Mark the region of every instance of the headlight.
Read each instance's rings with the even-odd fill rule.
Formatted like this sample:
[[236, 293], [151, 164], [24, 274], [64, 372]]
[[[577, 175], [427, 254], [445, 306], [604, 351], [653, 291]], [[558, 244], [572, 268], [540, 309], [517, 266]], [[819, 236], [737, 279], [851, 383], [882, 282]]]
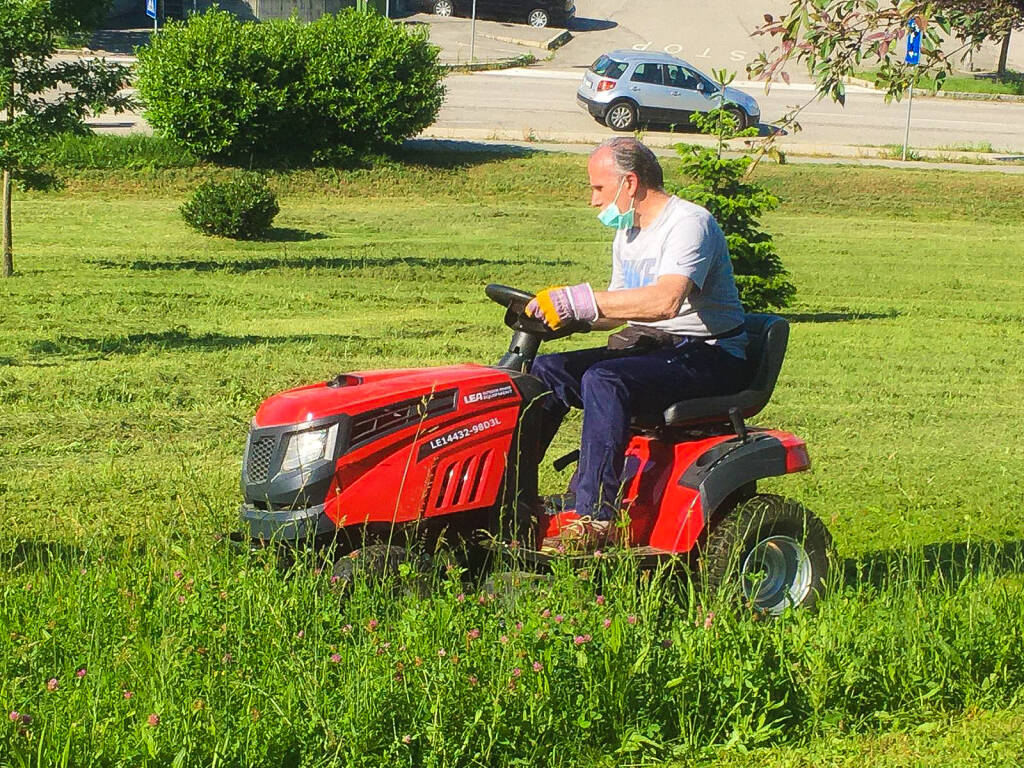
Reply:
[[316, 463], [333, 457], [338, 425], [335, 424], [329, 427], [294, 433], [289, 436], [287, 446], [280, 470], [284, 472], [302, 468], [310, 468]]

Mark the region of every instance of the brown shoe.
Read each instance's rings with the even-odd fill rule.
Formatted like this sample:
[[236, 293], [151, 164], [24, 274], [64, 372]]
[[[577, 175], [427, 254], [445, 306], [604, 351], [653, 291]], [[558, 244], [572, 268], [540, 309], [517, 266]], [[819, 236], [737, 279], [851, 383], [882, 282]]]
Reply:
[[546, 554], [580, 554], [593, 552], [603, 547], [615, 544], [619, 537], [619, 529], [615, 520], [597, 520], [588, 516], [578, 517], [574, 512], [569, 511], [559, 514], [557, 522], [558, 532], [544, 538], [540, 551]]

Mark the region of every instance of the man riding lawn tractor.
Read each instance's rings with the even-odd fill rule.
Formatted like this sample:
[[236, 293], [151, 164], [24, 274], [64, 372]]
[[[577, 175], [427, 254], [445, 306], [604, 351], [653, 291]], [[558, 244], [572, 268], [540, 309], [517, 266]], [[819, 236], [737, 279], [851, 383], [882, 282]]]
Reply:
[[[595, 291], [587, 284], [528, 292], [497, 284], [487, 285], [486, 295], [505, 309], [504, 323], [514, 332], [508, 350], [494, 366], [469, 363], [427, 368], [344, 372], [326, 381], [275, 394], [262, 403], [252, 422], [242, 469], [243, 515], [250, 545], [315, 543], [335, 557], [335, 575], [344, 579], [362, 553], [366, 568], [383, 571], [452, 545], [475, 575], [490, 562], [496, 544], [508, 545], [527, 567], [544, 567], [558, 551], [580, 556], [607, 543], [647, 564], [699, 554], [708, 585], [732, 584], [755, 609], [772, 613], [815, 602], [828, 571], [829, 534], [818, 518], [794, 500], [757, 492], [758, 481], [809, 469], [807, 444], [795, 434], [745, 424], [768, 404], [784, 360], [789, 326], [781, 317], [742, 312], [724, 235], [707, 210], [664, 192], [661, 168], [652, 152], [633, 138], [615, 138], [597, 147], [587, 162], [592, 200], [602, 222], [615, 229], [612, 278], [608, 291]], [[538, 464], [571, 407], [583, 408], [582, 438], [576, 475], [561, 510], [538, 493]], [[625, 324], [603, 347], [538, 357], [542, 342]]]

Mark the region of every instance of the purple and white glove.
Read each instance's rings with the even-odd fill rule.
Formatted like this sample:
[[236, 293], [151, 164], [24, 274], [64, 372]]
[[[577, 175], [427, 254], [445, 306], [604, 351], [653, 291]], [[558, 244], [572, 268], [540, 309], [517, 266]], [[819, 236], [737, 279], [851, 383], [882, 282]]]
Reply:
[[574, 320], [592, 323], [598, 319], [599, 313], [593, 289], [589, 283], [565, 287], [553, 287], [542, 290], [528, 303], [525, 310], [527, 315], [541, 319], [550, 329], [555, 330]]

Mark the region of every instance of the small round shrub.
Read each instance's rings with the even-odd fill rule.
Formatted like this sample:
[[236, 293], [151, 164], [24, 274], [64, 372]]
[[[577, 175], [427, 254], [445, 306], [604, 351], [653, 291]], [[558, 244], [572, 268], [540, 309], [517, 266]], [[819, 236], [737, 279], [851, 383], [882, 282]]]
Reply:
[[237, 239], [258, 239], [268, 231], [274, 218], [280, 210], [274, 192], [268, 187], [265, 178], [254, 174], [246, 174], [226, 182], [207, 181], [199, 186], [191, 199], [182, 205], [181, 212], [186, 223], [202, 233]]

